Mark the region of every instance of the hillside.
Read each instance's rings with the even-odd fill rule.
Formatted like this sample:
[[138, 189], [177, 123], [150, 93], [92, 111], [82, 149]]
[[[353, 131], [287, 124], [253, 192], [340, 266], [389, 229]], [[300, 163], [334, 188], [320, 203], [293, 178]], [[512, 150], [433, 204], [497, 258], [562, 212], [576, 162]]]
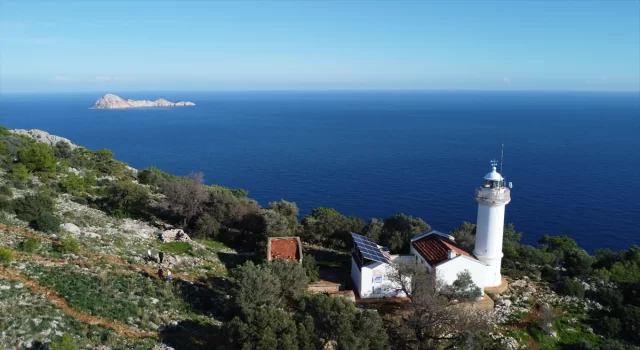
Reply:
[[[115, 159], [111, 151], [72, 147], [68, 140], [33, 131], [15, 133], [1, 127], [0, 134], [0, 348], [40, 348], [45, 345], [60, 349], [317, 349], [337, 347], [364, 349], [459, 349], [576, 348], [626, 349], [638, 344], [639, 297], [634, 291], [640, 282], [640, 247], [617, 253], [603, 251], [592, 257], [567, 236], [544, 236], [539, 247], [518, 244], [519, 235], [511, 225], [505, 231], [503, 272], [510, 281], [510, 289], [501, 295], [491, 295], [497, 307], [490, 314], [464, 307], [465, 303], [438, 291], [418, 290], [407, 300], [350, 301], [332, 296], [307, 294], [308, 283], [331, 274], [341, 280], [344, 288], [349, 286], [349, 232], [360, 232], [401, 253], [410, 237], [431, 228], [423, 220], [401, 214], [368, 222], [343, 215], [330, 208], [317, 208], [300, 220], [296, 204], [282, 200], [261, 208], [244, 190], [204, 184], [202, 173], [179, 177], [154, 168], [136, 170]], [[304, 243], [304, 263], [264, 262], [267, 236], [301, 236]], [[452, 233], [462, 246], [472, 240], [475, 228], [467, 222]], [[165, 255], [161, 264], [157, 258], [160, 251]], [[430, 316], [436, 323], [423, 323]]]

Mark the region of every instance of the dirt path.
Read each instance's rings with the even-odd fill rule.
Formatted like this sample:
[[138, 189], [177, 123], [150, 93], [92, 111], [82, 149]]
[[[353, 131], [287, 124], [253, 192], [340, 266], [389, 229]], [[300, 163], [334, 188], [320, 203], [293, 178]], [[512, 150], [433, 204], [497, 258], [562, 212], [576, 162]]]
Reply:
[[122, 324], [114, 322], [78, 311], [70, 307], [65, 299], [60, 296], [53, 290], [43, 286], [37, 282], [21, 274], [17, 270], [0, 267], [0, 278], [18, 281], [30, 287], [33, 292], [41, 294], [62, 310], [66, 314], [84, 323], [102, 326], [113, 330], [122, 335], [139, 338], [142, 337], [156, 337], [159, 335], [155, 332], [143, 331], [128, 327]]

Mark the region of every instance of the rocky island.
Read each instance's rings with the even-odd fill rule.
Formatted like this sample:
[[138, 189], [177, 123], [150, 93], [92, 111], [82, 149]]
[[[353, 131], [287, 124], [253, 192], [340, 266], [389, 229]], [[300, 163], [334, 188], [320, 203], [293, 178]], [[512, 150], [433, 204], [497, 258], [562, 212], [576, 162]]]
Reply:
[[152, 107], [166, 107], [195, 106], [195, 103], [187, 101], [172, 102], [161, 98], [154, 101], [148, 100], [139, 100], [125, 99], [113, 94], [106, 94], [95, 102], [95, 104], [90, 108], [97, 109], [122, 109], [129, 108]]

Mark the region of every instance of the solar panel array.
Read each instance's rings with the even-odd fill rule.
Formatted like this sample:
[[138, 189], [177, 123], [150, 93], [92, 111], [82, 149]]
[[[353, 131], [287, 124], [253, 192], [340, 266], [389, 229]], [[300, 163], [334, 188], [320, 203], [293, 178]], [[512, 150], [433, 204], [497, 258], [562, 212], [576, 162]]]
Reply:
[[390, 263], [389, 259], [384, 256], [378, 247], [373, 241], [366, 237], [355, 233], [351, 233], [354, 243], [365, 259], [371, 260], [383, 263]]

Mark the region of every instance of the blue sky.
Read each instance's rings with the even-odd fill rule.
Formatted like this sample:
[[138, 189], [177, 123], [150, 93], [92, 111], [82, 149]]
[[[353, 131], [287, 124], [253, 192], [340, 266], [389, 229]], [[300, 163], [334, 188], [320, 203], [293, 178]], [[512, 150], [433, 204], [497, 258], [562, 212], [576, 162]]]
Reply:
[[23, 91], [206, 90], [383, 89], [522, 90], [640, 90], [640, 0], [606, 1], [379, 1], [234, 1], [209, 1], [179, 2], [159, 1], [99, 2], [94, 0], [82, 2], [3, 1], [0, 6], [0, 92]]

